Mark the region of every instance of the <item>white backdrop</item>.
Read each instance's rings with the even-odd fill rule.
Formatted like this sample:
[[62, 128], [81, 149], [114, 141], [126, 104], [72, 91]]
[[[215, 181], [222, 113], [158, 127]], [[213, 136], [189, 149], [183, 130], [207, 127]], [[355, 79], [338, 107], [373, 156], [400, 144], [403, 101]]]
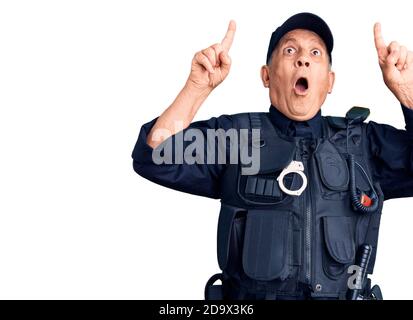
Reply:
[[[259, 78], [259, 69], [264, 62], [270, 33], [290, 15], [302, 11], [315, 12], [326, 20], [334, 33], [333, 68], [336, 72], [335, 90], [323, 107], [323, 115], [343, 115], [353, 105], [371, 107], [371, 120], [404, 128], [403, 116], [398, 103], [382, 82], [373, 41], [372, 29], [374, 21], [381, 21], [385, 41], [397, 40], [413, 50], [411, 6], [408, 1], [393, 0], [390, 6], [368, 1], [222, 1], [218, 0], [200, 1], [15, 1], [0, 2], [0, 189], [0, 299], [202, 299], [205, 281], [219, 270], [216, 259], [216, 231], [219, 202], [170, 190], [147, 181], [134, 173], [130, 156], [141, 125], [159, 115], [173, 100], [187, 78], [193, 53], [222, 40], [230, 19], [236, 20], [238, 27], [230, 54], [234, 63], [229, 77], [209, 98], [196, 116], [196, 120], [245, 111], [266, 111], [269, 106], [268, 95]], [[373, 282], [380, 284], [386, 299], [412, 299], [413, 279], [410, 274], [412, 261], [413, 198], [386, 201], [381, 226], [379, 250]]]

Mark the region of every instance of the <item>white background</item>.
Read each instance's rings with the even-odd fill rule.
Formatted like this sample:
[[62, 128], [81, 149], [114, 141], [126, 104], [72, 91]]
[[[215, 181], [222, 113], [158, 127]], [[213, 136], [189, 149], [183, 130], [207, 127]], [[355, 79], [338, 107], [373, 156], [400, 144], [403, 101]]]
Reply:
[[[322, 108], [324, 115], [343, 115], [353, 104], [370, 107], [372, 120], [404, 129], [404, 123], [399, 104], [383, 84], [374, 46], [372, 29], [374, 21], [381, 21], [385, 41], [397, 40], [413, 50], [411, 2], [392, 0], [391, 6], [369, 1], [188, 1], [1, 1], [0, 10], [0, 299], [202, 299], [205, 281], [219, 270], [216, 259], [216, 231], [219, 201], [188, 195], [150, 183], [134, 173], [130, 156], [141, 125], [159, 115], [173, 100], [187, 78], [193, 53], [222, 40], [230, 19], [235, 19], [238, 27], [231, 52], [233, 63], [229, 78], [208, 98], [195, 120], [245, 111], [268, 111], [268, 95], [259, 78], [259, 70], [264, 61], [271, 32], [288, 17], [300, 11], [311, 11], [323, 17], [329, 24], [335, 37], [333, 67], [337, 74], [335, 89]], [[380, 284], [386, 299], [413, 299], [411, 270], [412, 262], [413, 198], [386, 201], [381, 226], [379, 250], [373, 282]]]

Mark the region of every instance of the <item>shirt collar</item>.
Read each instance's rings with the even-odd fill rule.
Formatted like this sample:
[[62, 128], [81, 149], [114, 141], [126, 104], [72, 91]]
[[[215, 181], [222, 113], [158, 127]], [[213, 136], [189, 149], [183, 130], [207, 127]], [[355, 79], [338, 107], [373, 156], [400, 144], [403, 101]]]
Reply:
[[271, 105], [269, 112], [270, 119], [275, 126], [277, 127], [280, 132], [286, 135], [292, 135], [290, 128], [294, 126], [299, 126], [303, 124], [307, 124], [312, 134], [313, 138], [318, 138], [322, 136], [322, 123], [321, 108], [318, 112], [314, 117], [306, 121], [296, 121], [291, 119], [287, 117], [282, 113], [275, 107]]

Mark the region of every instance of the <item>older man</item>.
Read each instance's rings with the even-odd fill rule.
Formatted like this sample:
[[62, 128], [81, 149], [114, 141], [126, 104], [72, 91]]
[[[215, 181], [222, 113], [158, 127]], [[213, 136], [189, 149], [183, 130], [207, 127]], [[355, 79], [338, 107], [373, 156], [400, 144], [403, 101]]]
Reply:
[[[157, 118], [143, 126], [132, 155], [135, 171], [147, 179], [174, 189], [211, 198], [220, 198], [222, 203], [218, 227], [218, 260], [222, 273], [212, 277], [206, 287], [206, 298], [247, 299], [356, 299], [379, 298], [381, 293], [377, 287], [372, 288], [366, 275], [373, 272], [376, 253], [381, 211], [384, 199], [413, 196], [413, 110], [413, 54], [395, 41], [386, 46], [381, 34], [380, 24], [374, 25], [374, 38], [380, 65], [385, 83], [401, 103], [406, 123], [406, 130], [399, 130], [387, 125], [364, 121], [370, 112], [366, 108], [353, 108], [343, 117], [323, 117], [320, 110], [328, 93], [332, 92], [335, 75], [331, 68], [332, 61], [333, 37], [327, 24], [319, 17], [310, 13], [300, 13], [289, 18], [273, 32], [268, 49], [266, 64], [261, 69], [262, 83], [269, 91], [271, 105], [269, 113], [225, 115], [207, 120], [191, 123], [197, 111], [208, 96], [228, 75], [232, 63], [228, 53], [234, 39], [235, 22], [231, 21], [223, 41], [195, 54], [188, 80], [174, 102]], [[186, 161], [177, 149], [189, 156], [194, 152], [182, 151], [194, 141], [190, 139], [178, 139], [179, 134], [185, 134], [195, 128], [201, 136], [208, 137], [208, 130], [229, 129], [248, 129], [247, 150], [259, 151], [257, 171], [250, 174], [242, 174], [246, 164], [241, 162], [206, 161], [207, 151], [212, 148], [219, 149], [207, 137], [203, 153], [196, 149], [197, 161]], [[175, 153], [174, 160], [159, 165], [154, 154], [165, 152], [167, 144]], [[235, 141], [225, 141], [225, 151], [228, 159]], [[241, 139], [237, 139], [238, 159], [243, 148]], [[260, 136], [254, 140], [254, 130], [259, 130]], [[213, 285], [218, 278], [223, 285]]]

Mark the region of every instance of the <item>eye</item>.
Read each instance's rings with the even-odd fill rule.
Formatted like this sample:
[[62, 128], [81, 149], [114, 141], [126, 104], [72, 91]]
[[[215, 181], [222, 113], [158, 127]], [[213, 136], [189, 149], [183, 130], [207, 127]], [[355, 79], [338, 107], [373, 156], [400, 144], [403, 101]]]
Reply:
[[296, 51], [296, 49], [292, 47], [288, 47], [284, 48], [284, 54], [289, 55], [293, 55]]
[[311, 51], [312, 54], [316, 56], [320, 56], [321, 55], [321, 51], [317, 49], [315, 49]]

